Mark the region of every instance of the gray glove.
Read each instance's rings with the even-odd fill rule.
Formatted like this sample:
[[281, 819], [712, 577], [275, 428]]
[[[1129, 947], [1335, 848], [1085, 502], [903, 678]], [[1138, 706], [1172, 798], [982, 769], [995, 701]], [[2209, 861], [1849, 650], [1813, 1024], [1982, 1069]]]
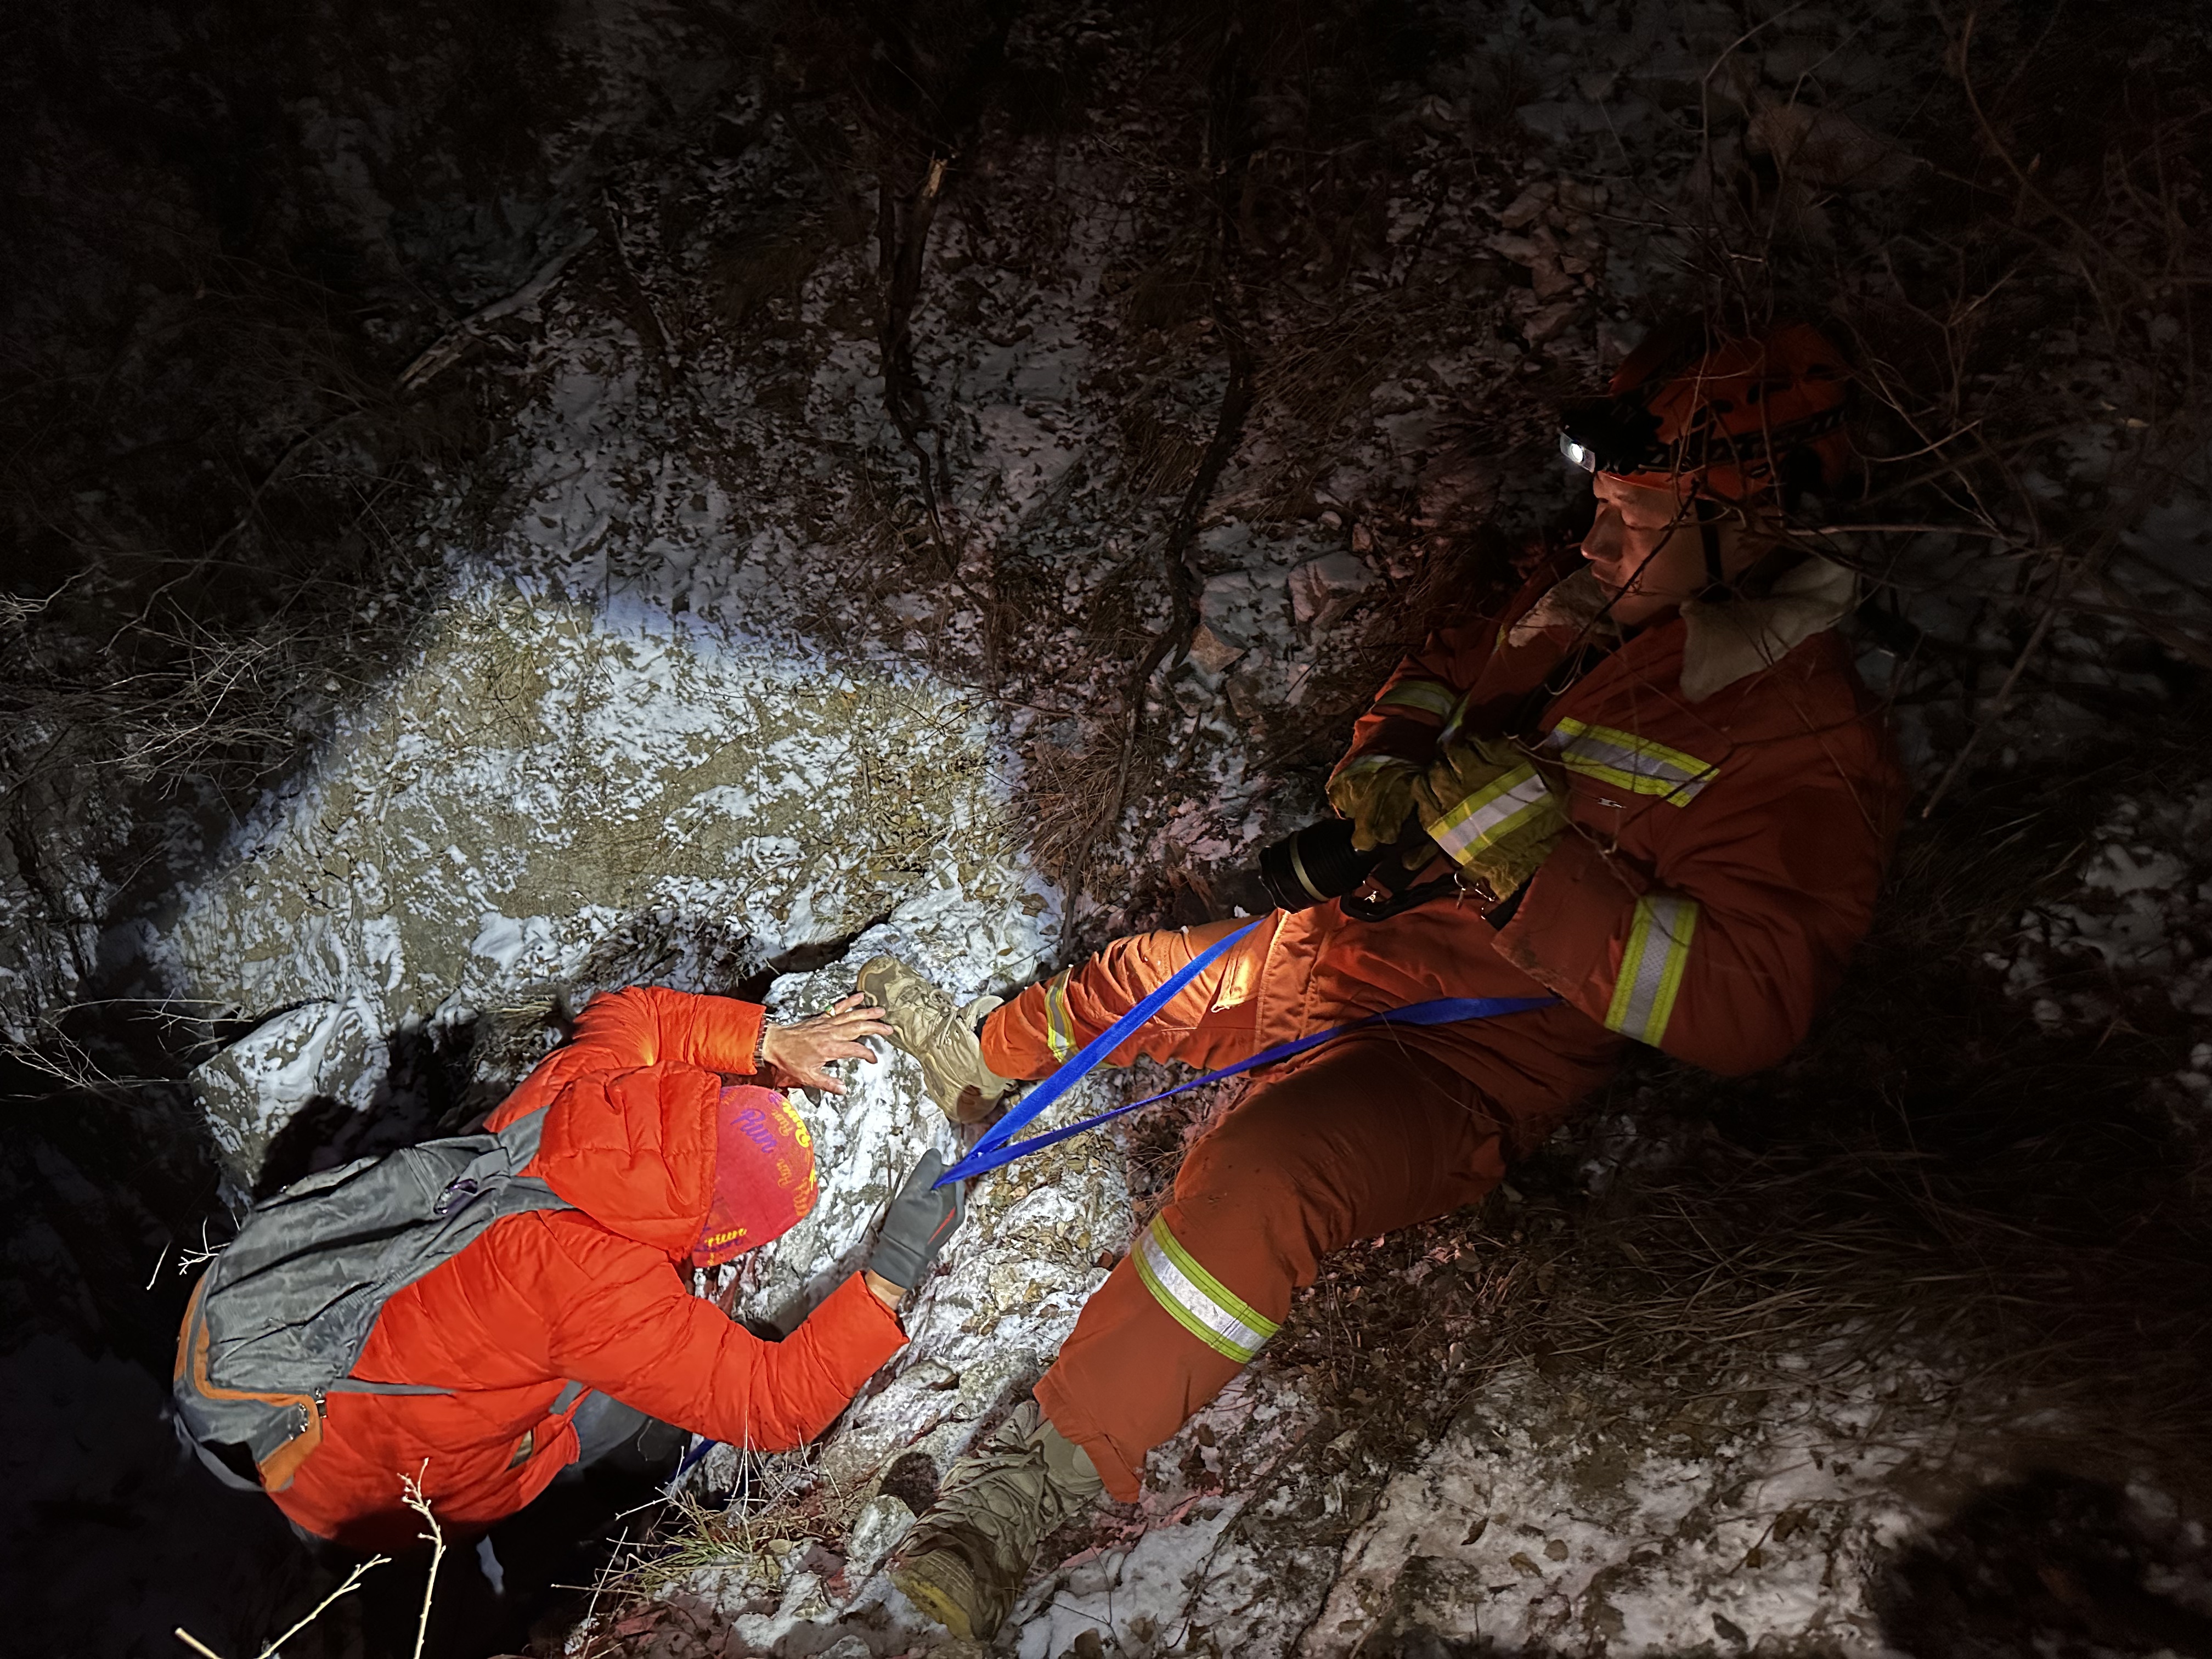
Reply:
[[944, 1244], [963, 1221], [965, 1211], [964, 1181], [938, 1190], [931, 1188], [946, 1167], [940, 1155], [933, 1149], [921, 1157], [891, 1202], [866, 1267], [902, 1289], [909, 1290], [918, 1285]]

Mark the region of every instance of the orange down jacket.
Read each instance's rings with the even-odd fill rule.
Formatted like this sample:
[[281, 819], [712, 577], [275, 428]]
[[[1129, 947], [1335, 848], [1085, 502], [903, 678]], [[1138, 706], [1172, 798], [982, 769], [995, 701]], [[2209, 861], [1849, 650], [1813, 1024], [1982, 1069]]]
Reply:
[[353, 1374], [366, 1380], [442, 1386], [442, 1395], [330, 1395], [322, 1441], [287, 1486], [270, 1495], [301, 1527], [358, 1547], [389, 1549], [411, 1543], [420, 1525], [401, 1505], [401, 1477], [416, 1473], [441, 1522], [465, 1534], [523, 1508], [577, 1455], [575, 1431], [553, 1402], [571, 1379], [665, 1421], [722, 1442], [782, 1450], [811, 1439], [843, 1409], [860, 1384], [905, 1341], [896, 1319], [854, 1275], [781, 1343], [766, 1343], [688, 1291], [688, 1257], [708, 1211], [715, 1168], [714, 1109], [722, 1074], [750, 1074], [763, 1012], [750, 1003], [647, 988], [596, 997], [583, 1012], [573, 1041], [544, 1061], [490, 1118], [495, 1129], [535, 1109], [547, 1113], [539, 1153], [529, 1168], [575, 1208], [509, 1216], [386, 1304]]

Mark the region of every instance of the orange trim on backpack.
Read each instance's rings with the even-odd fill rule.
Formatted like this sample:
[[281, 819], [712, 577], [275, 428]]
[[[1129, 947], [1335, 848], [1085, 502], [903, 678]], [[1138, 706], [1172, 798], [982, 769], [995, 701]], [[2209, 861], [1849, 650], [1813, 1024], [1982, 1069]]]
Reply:
[[306, 1414], [307, 1428], [257, 1463], [256, 1469], [264, 1491], [273, 1492], [288, 1487], [307, 1459], [321, 1443], [323, 1424], [322, 1412], [312, 1395], [233, 1390], [214, 1384], [208, 1368], [211, 1336], [198, 1316], [208, 1276], [204, 1274], [194, 1288], [179, 1334], [179, 1357], [173, 1377], [183, 1381], [189, 1364], [189, 1380], [195, 1391], [211, 1400], [251, 1401], [300, 1409]]

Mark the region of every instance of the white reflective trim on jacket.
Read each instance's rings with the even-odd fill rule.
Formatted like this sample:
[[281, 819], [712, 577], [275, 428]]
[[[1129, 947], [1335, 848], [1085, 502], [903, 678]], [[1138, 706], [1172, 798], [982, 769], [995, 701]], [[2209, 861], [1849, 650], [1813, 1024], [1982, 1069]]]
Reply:
[[1552, 797], [1549, 786], [1532, 766], [1523, 763], [1468, 795], [1442, 816], [1424, 826], [1433, 841], [1456, 861], [1465, 864], [1488, 845], [1544, 811]]
[[1547, 746], [1558, 751], [1561, 763], [1570, 770], [1632, 793], [1660, 797], [1678, 806], [1686, 805], [1718, 775], [1718, 764], [1622, 730], [1591, 725], [1564, 717], [1544, 739]]

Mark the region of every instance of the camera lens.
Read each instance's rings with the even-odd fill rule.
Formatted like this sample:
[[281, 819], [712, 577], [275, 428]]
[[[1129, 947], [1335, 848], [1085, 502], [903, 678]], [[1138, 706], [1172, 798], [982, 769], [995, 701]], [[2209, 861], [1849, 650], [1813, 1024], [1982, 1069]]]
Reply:
[[1381, 851], [1360, 852], [1352, 847], [1352, 827], [1348, 821], [1333, 818], [1310, 824], [1263, 849], [1259, 860], [1261, 882], [1271, 901], [1281, 909], [1301, 910], [1352, 891], [1380, 862]]

